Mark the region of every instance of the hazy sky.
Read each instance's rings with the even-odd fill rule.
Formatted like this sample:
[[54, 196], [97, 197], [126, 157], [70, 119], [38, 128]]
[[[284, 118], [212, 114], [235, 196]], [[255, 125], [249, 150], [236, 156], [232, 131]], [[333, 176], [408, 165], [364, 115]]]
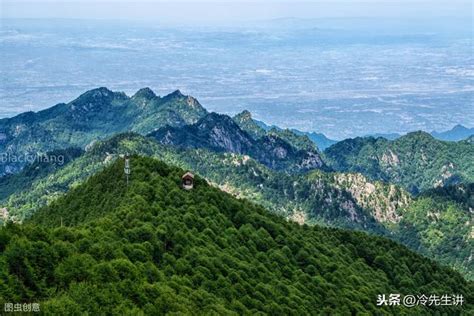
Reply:
[[162, 22], [199, 23], [216, 23], [261, 20], [285, 17], [310, 18], [335, 17], [379, 17], [404, 18], [468, 17], [472, 17], [472, 1], [460, 0], [420, 0], [416, 1], [404, 0], [337, 0], [327, 1], [251, 0], [216, 0], [212, 1], [192, 0], [179, 1], [163, 0], [143, 0], [139, 1], [121, 0], [10, 0], [0, 0], [1, 6], [1, 17], [6, 18], [85, 18], [114, 19], [153, 20]]

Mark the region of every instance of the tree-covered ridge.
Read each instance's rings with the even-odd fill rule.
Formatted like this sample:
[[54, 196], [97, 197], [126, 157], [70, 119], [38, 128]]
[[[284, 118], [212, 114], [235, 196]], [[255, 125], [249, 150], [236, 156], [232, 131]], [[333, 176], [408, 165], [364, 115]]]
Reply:
[[[383, 211], [387, 205], [377, 205], [390, 197], [382, 198], [391, 191], [383, 189], [384, 183], [374, 183], [374, 192], [358, 192], [357, 187], [361, 183], [349, 179], [357, 179], [356, 175], [343, 178], [343, 175], [318, 172], [297, 175], [275, 172], [247, 156], [228, 153], [215, 153], [202, 149], [184, 150], [159, 144], [151, 139], [135, 134], [120, 134], [106, 141], [96, 143], [81, 157], [53, 173], [32, 180], [30, 184], [31, 190], [24, 191], [22, 187], [15, 187], [15, 193], [0, 201], [0, 206], [9, 208], [11, 214], [23, 219], [28, 218], [36, 210], [82, 182], [88, 177], [109, 164], [125, 152], [155, 157], [172, 164], [194, 170], [222, 189], [240, 197], [249, 198], [284, 216], [293, 218], [304, 214], [303, 222], [371, 230], [383, 230], [373, 217], [374, 213]], [[0, 191], [8, 184], [0, 181]], [[22, 174], [11, 176], [22, 179]], [[407, 193], [400, 192], [405, 198]], [[29, 172], [27, 167], [24, 171]]]
[[276, 136], [284, 140], [299, 150], [304, 150], [317, 151], [318, 149], [317, 142], [313, 140], [309, 137], [310, 133], [305, 133], [292, 129], [284, 129], [274, 126], [267, 126], [266, 124], [257, 121], [252, 118], [252, 115], [249, 111], [246, 110], [234, 116], [233, 119], [238, 126], [249, 134], [255, 141], [266, 136]]
[[424, 191], [420, 196], [432, 198], [442, 201], [450, 201], [458, 203], [470, 209], [474, 209], [474, 183], [466, 183], [468, 184], [461, 183], [461, 184], [439, 187], [432, 189]]
[[[296, 129], [283, 129], [277, 126], [273, 125], [270, 126], [263, 122], [253, 119], [252, 114], [247, 110], [245, 110], [233, 117], [234, 121], [240, 126], [240, 128], [248, 133], [255, 139], [261, 138], [271, 131], [278, 133], [282, 132], [290, 137], [285, 139], [291, 143], [291, 139], [296, 140], [296, 143], [304, 143], [312, 145], [310, 147], [316, 146], [319, 150], [323, 150], [338, 142], [328, 138], [322, 133], [310, 132], [303, 132]], [[311, 142], [309, 144], [307, 140]]]
[[[300, 176], [275, 172], [249, 157], [228, 153], [214, 153], [203, 149], [185, 150], [161, 145], [151, 139], [135, 134], [121, 134], [102, 142], [98, 142], [87, 151], [84, 155], [52, 173], [32, 179], [27, 185], [33, 189], [26, 191], [20, 186], [15, 188], [15, 193], [0, 201], [0, 206], [8, 207], [11, 213], [22, 219], [29, 217], [34, 211], [82, 182], [89, 176], [108, 165], [126, 152], [157, 157], [169, 163], [196, 171], [218, 186], [239, 196], [250, 198], [285, 216], [291, 216], [299, 207], [291, 201], [296, 198], [300, 203], [306, 203], [305, 198], [302, 194], [309, 194], [310, 187], [303, 183], [301, 187], [294, 186], [294, 182], [305, 178], [304, 174]], [[340, 185], [330, 186], [329, 180], [331, 177], [319, 172], [313, 175], [322, 179], [322, 186], [312, 194], [317, 197], [313, 204], [314, 210], [306, 215], [309, 221], [324, 221], [330, 224], [339, 220], [347, 225], [362, 228], [367, 225], [369, 214], [356, 205], [357, 201], [351, 198], [348, 192], [342, 192], [345, 188]], [[357, 221], [353, 220], [354, 212], [357, 212]], [[30, 168], [26, 168], [24, 172], [29, 172]], [[21, 174], [15, 176], [21, 178]], [[330, 200], [325, 197], [331, 196]]]
[[194, 123], [208, 112], [196, 100], [177, 91], [163, 97], [158, 97], [148, 88], [139, 90], [134, 96], [130, 97], [120, 92], [113, 92], [105, 88], [98, 88], [87, 92], [67, 104], [62, 103], [37, 113], [31, 112], [24, 113], [12, 118], [0, 119], [0, 152], [9, 154], [13, 159], [0, 163], [0, 175], [18, 172], [26, 164], [18, 160], [25, 160], [23, 156], [35, 156], [50, 151], [72, 147], [78, 147], [83, 148], [93, 141], [103, 139], [119, 132], [134, 131], [139, 133], [146, 134], [157, 128], [168, 125], [173, 126], [180, 126]]
[[311, 150], [318, 151], [316, 144], [310, 140], [308, 136], [304, 135], [299, 135], [289, 129], [281, 129], [273, 127], [266, 133], [269, 135], [274, 135], [279, 137], [291, 144], [296, 148], [303, 150]]
[[273, 169], [282, 170], [289, 172], [300, 172], [318, 168], [327, 169], [319, 153], [316, 148], [308, 138], [304, 145], [300, 142], [296, 142], [296, 139], [304, 138], [296, 135], [292, 138], [285, 133], [270, 133], [257, 139], [253, 138], [250, 134], [240, 128], [238, 124], [229, 116], [215, 113], [210, 113], [194, 124], [180, 127], [173, 127], [169, 126], [156, 130], [148, 135], [162, 144], [176, 146], [182, 148], [202, 148], [217, 152], [227, 152], [248, 155], [265, 165]]
[[252, 118], [252, 114], [247, 110], [245, 110], [240, 113], [234, 116], [233, 119], [240, 128], [245, 131], [250, 135], [256, 140], [260, 138], [265, 136], [268, 132], [263, 128]]
[[335, 170], [345, 172], [360, 172], [370, 178], [400, 184], [416, 195], [421, 191], [435, 187], [453, 184], [474, 182], [474, 145], [468, 141], [448, 142], [437, 140], [427, 133], [421, 132], [413, 132], [393, 141], [382, 138], [375, 138], [371, 137], [350, 139], [339, 142], [325, 150], [325, 161]]
[[0, 201], [7, 199], [11, 195], [20, 191], [27, 191], [32, 189], [32, 184], [38, 179], [45, 178], [49, 176], [83, 154], [85, 152], [78, 148], [68, 148], [70, 149], [51, 151], [39, 157], [19, 173], [7, 175], [1, 178], [0, 185]]
[[[37, 301], [45, 314], [135, 314], [159, 315], [167, 313], [206, 314], [267, 314], [271, 315], [344, 314], [428, 315], [437, 312], [451, 315], [470, 314], [473, 309], [472, 303], [473, 284], [466, 281], [458, 273], [443, 267], [391, 241], [358, 233], [318, 227], [301, 226], [278, 217], [244, 200], [238, 200], [210, 186], [197, 176], [195, 190], [185, 191], [179, 187], [184, 170], [171, 167], [155, 160], [133, 156], [132, 161], [132, 180], [127, 188], [123, 174], [123, 159], [119, 160], [34, 216], [31, 222], [20, 225], [9, 225], [0, 229], [0, 297], [5, 301]], [[406, 308], [376, 306], [377, 295], [386, 293], [417, 294], [463, 294], [466, 302], [462, 307], [447, 306]]]
[[[20, 186], [7, 200], [0, 201], [0, 207], [7, 207], [12, 215], [22, 218], [29, 217], [34, 211], [57, 198], [84, 181], [89, 176], [109, 165], [126, 152], [155, 157], [184, 169], [193, 170], [204, 177], [214, 185], [240, 198], [250, 199], [275, 213], [300, 223], [315, 224], [361, 230], [379, 235], [387, 236], [403, 243], [423, 254], [456, 268], [469, 278], [473, 278], [473, 262], [469, 260], [473, 247], [469, 229], [473, 225], [466, 225], [466, 217], [469, 213], [468, 207], [461, 199], [456, 203], [456, 196], [449, 198], [442, 194], [432, 193], [422, 201], [432, 201], [427, 204], [418, 202], [421, 198], [414, 199], [404, 190], [396, 186], [370, 180], [359, 174], [327, 173], [314, 171], [309, 174], [292, 175], [273, 171], [247, 156], [225, 153], [215, 153], [201, 149], [183, 150], [161, 145], [148, 138], [135, 134], [122, 134], [103, 142], [98, 142], [83, 155], [51, 174], [34, 179], [25, 192]], [[450, 220], [441, 225], [436, 217], [430, 216], [430, 213], [449, 214]], [[461, 241], [454, 248], [452, 241]], [[417, 215], [403, 217], [404, 213]], [[420, 206], [429, 204], [432, 209]], [[468, 191], [466, 196], [473, 196]]]

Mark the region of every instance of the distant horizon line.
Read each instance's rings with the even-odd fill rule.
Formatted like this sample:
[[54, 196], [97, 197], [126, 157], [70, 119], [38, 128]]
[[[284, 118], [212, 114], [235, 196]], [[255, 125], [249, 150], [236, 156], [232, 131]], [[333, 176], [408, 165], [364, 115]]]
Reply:
[[149, 28], [182, 28], [211, 29], [217, 27], [231, 29], [241, 29], [252, 28], [256, 30], [266, 29], [270, 30], [277, 29], [308, 29], [313, 28], [339, 30], [378, 31], [382, 33], [400, 33], [407, 34], [425, 32], [433, 32], [441, 34], [450, 34], [450, 36], [465, 36], [472, 33], [470, 26], [473, 22], [472, 16], [453, 16], [445, 15], [425, 17], [407, 17], [403, 16], [391, 17], [359, 16], [355, 15], [343, 17], [337, 16], [315, 17], [304, 17], [288, 16], [265, 18], [245, 17], [228, 20], [176, 20], [159, 17], [144, 17], [140, 18], [134, 17], [54, 17], [5, 17], [0, 14], [0, 29], [6, 29], [10, 27], [16, 27], [15, 23], [43, 23], [60, 24], [67, 26], [82, 23], [88, 23], [95, 24], [99, 27], [116, 26], [127, 26]]
[[[313, 17], [308, 17], [286, 16], [263, 19], [255, 18], [236, 20], [231, 21], [232, 23], [241, 22], [270, 22], [286, 20], [305, 21], [328, 20], [381, 20], [404, 21], [427, 21], [436, 20], [440, 18], [451, 19], [458, 19], [473, 20], [472, 15], [460, 16], [441, 15], [426, 17], [407, 17], [401, 16], [393, 17], [359, 16], [355, 15], [353, 16], [347, 16], [343, 17], [337, 16]], [[12, 17], [3, 17], [0, 13], [0, 16], [3, 21], [8, 20], [49, 20], [47, 21], [56, 20], [79, 20], [102, 21], [121, 21], [125, 20], [129, 21], [144, 22], [159, 21], [160, 17], [145, 17], [141, 18], [133, 17], [24, 17], [20, 16]], [[190, 21], [196, 23], [202, 23], [195, 21]], [[224, 22], [216, 22], [219, 23], [226, 23]]]

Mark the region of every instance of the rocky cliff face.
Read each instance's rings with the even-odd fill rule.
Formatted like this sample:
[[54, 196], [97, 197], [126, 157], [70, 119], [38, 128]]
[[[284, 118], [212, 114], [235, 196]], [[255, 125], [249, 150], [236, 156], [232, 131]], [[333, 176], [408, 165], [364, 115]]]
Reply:
[[276, 135], [267, 135], [255, 140], [250, 134], [240, 128], [234, 120], [228, 116], [214, 113], [210, 113], [195, 124], [178, 128], [168, 127], [157, 130], [149, 135], [163, 144], [173, 145], [185, 148], [204, 148], [219, 152], [226, 152], [249, 155], [258, 161], [273, 169], [284, 169], [287, 171], [299, 171], [308, 170], [325, 167], [325, 166], [319, 154], [316, 150], [301, 150]]
[[395, 223], [399, 222], [403, 210], [408, 207], [411, 202], [411, 197], [407, 192], [394, 185], [371, 181], [361, 174], [345, 173], [338, 173], [334, 175], [334, 180], [338, 188], [348, 191], [357, 202], [357, 204], [371, 211], [372, 215], [379, 223]]

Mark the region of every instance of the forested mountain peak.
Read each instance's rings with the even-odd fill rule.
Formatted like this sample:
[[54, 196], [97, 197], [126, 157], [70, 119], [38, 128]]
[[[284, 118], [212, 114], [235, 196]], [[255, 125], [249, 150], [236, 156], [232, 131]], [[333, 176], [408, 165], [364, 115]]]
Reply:
[[188, 97], [182, 93], [182, 92], [178, 89], [163, 97], [165, 99], [178, 99]]
[[[21, 114], [15, 117], [0, 120], [0, 150], [18, 156], [34, 156], [49, 151], [71, 147], [84, 147], [94, 141], [108, 137], [115, 133], [130, 131], [135, 131], [144, 135], [163, 126], [181, 126], [195, 123], [208, 113], [197, 100], [189, 96], [184, 96], [181, 92], [176, 91], [162, 98], [157, 97], [151, 89], [147, 88], [141, 89], [131, 98], [122, 92], [114, 92], [106, 88], [102, 87], [86, 92], [67, 104], [61, 103], [37, 113], [32, 112]], [[0, 162], [0, 175], [18, 172], [25, 164], [18, 161]]]
[[87, 107], [91, 108], [100, 106], [105, 104], [109, 104], [113, 101], [124, 101], [130, 99], [125, 93], [121, 92], [114, 92], [105, 87], [95, 88], [84, 93], [70, 103], [72, 109], [79, 107]]
[[258, 139], [266, 135], [266, 133], [265, 129], [260, 126], [253, 118], [251, 113], [247, 110], [245, 110], [233, 117], [233, 120], [238, 124], [240, 128], [250, 134], [254, 139]]
[[251, 112], [247, 110], [243, 110], [242, 112], [234, 116], [234, 118], [243, 121], [247, 121], [253, 119], [252, 116]]
[[396, 142], [400, 142], [400, 143], [412, 141], [417, 141], [427, 143], [433, 142], [437, 142], [439, 140], [437, 140], [430, 134], [424, 131], [415, 131], [406, 134], [402, 136], [395, 140], [393, 141]]
[[167, 102], [169, 103], [178, 102], [182, 103], [186, 105], [190, 108], [196, 111], [199, 111], [203, 113], [207, 113], [207, 112], [203, 106], [201, 105], [197, 99], [193, 97], [188, 95], [184, 95], [180, 90], [177, 90], [163, 97], [162, 98], [162, 102]]
[[12, 219], [16, 221], [28, 218], [39, 208], [50, 203], [121, 157], [124, 152], [141, 155], [157, 157], [170, 164], [177, 165], [186, 170], [191, 170], [204, 177], [215, 186], [240, 198], [247, 198], [286, 218], [302, 224], [332, 226], [365, 231], [392, 238], [427, 256], [457, 269], [469, 279], [473, 279], [472, 270], [473, 262], [469, 260], [473, 247], [470, 229], [465, 223], [469, 221], [469, 197], [473, 188], [461, 186], [456, 190], [445, 191], [440, 188], [428, 195], [412, 198], [402, 189], [394, 185], [368, 179], [359, 174], [329, 173], [317, 170], [307, 173], [291, 173], [274, 171], [248, 156], [231, 153], [218, 153], [203, 149], [183, 149], [159, 144], [151, 138], [134, 133], [118, 134], [107, 140], [98, 142], [80, 157], [57, 168], [50, 168], [50, 164], [42, 164], [38, 170], [34, 165], [0, 183], [0, 208], [7, 208]]
[[132, 97], [134, 99], [143, 98], [141, 99], [152, 100], [158, 97], [157, 96], [154, 92], [153, 90], [148, 87], [146, 87], [138, 90]]

